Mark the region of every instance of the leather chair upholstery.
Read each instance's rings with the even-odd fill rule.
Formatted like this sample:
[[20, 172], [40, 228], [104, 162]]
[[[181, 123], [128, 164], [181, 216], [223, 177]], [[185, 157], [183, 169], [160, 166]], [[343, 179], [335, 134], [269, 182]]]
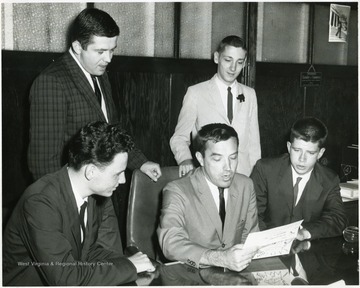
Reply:
[[153, 182], [150, 178], [139, 170], [134, 170], [132, 177], [129, 196], [129, 202], [127, 220], [127, 243], [126, 254], [130, 255], [140, 251], [148, 255], [148, 257], [162, 263], [166, 262], [166, 259], [163, 255], [160, 247], [158, 241], [156, 230], [158, 226], [162, 204], [162, 190], [167, 183], [179, 178], [179, 166], [172, 166], [170, 167], [161, 167], [162, 175], [157, 182]]

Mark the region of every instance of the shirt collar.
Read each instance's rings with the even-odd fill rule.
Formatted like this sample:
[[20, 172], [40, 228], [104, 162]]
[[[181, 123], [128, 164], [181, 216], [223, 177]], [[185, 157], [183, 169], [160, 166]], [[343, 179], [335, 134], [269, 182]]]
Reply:
[[88, 201], [88, 197], [82, 198], [78, 192], [76, 191], [76, 187], [75, 187], [72, 185], [71, 184], [72, 190], [72, 191], [74, 195], [76, 201], [77, 209], [78, 207], [78, 212], [80, 211], [80, 207], [82, 206], [85, 201]]
[[293, 183], [296, 183], [296, 179], [299, 177], [303, 178], [302, 179], [302, 182], [305, 183], [309, 180], [310, 177], [313, 170], [312, 168], [309, 172], [305, 173], [307, 174], [300, 175], [296, 172], [292, 165], [291, 164], [292, 174]]
[[220, 79], [217, 73], [215, 79], [215, 80], [220, 90], [226, 91], [228, 87], [231, 87], [231, 90], [234, 91], [234, 89], [236, 86], [237, 82], [236, 80], [229, 86], [224, 83]]
[[74, 59], [85, 75], [89, 81], [91, 84], [92, 82], [92, 81], [90, 73], [85, 70], [79, 61], [76, 57], [74, 53], [71, 48], [69, 48], [69, 52], [70, 54]]
[[[212, 192], [213, 196], [216, 196], [217, 197], [219, 193], [219, 187], [214, 184], [204, 175], [206, 181], [208, 185], [211, 192]], [[225, 199], [227, 198], [228, 188], [224, 188], [224, 195]]]

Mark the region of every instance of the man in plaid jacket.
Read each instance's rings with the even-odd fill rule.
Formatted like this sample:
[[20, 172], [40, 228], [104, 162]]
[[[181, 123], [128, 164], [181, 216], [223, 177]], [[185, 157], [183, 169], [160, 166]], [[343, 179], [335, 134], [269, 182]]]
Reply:
[[[46, 174], [56, 171], [67, 162], [66, 155], [66, 146], [71, 137], [82, 127], [89, 122], [100, 120], [115, 124], [119, 120], [112, 97], [111, 88], [106, 69], [112, 58], [114, 50], [117, 46], [119, 28], [110, 15], [103, 11], [92, 8], [84, 9], [78, 16], [73, 23], [70, 35], [71, 48], [61, 58], [54, 62], [42, 72], [32, 85], [30, 93], [30, 142], [28, 152], [28, 162], [29, 168], [35, 180]], [[138, 168], [155, 181], [161, 176], [160, 166], [156, 163], [150, 162], [138, 148], [129, 154], [128, 168], [133, 169]]]

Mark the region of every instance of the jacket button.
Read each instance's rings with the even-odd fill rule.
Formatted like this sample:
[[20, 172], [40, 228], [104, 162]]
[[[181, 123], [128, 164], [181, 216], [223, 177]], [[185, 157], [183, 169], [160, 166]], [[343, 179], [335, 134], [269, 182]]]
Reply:
[[222, 243], [221, 247], [224, 248], [226, 246], [225, 243]]

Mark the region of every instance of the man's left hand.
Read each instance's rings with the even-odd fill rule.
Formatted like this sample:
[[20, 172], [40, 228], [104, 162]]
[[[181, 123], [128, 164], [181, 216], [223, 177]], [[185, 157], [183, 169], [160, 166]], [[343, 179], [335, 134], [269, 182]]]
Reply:
[[156, 163], [150, 161], [146, 161], [140, 168], [140, 172], [141, 171], [148, 176], [154, 181], [157, 182], [158, 178], [160, 178], [162, 174], [161, 172], [160, 165]]
[[303, 228], [301, 228], [301, 230], [300, 228], [296, 237], [297, 240], [301, 241], [306, 240], [311, 238], [311, 234], [310, 233], [307, 229]]

